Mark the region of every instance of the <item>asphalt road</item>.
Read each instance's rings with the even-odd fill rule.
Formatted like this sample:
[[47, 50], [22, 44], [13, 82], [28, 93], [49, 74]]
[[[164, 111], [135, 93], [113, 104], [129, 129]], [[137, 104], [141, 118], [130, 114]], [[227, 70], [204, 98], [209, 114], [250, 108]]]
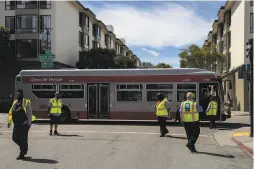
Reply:
[[[28, 158], [24, 161], [16, 160], [19, 151], [17, 146], [11, 141], [12, 132], [12, 128], [8, 129], [5, 123], [6, 117], [0, 115], [0, 150], [0, 169], [14, 169], [18, 168], [27, 169], [117, 169], [216, 169], [250, 169], [252, 165], [252, 159], [245, 153], [236, 146], [231, 144], [222, 146], [214, 136], [218, 132], [222, 131], [229, 134], [231, 129], [236, 128], [248, 122], [248, 118], [243, 116], [239, 117], [233, 117], [228, 123], [220, 124], [220, 129], [210, 130], [205, 124], [201, 129], [201, 134], [196, 146], [199, 153], [193, 154], [185, 147], [187, 141], [183, 127], [176, 125], [167, 126], [171, 133], [168, 136], [163, 138], [159, 137], [159, 130], [158, 126], [152, 125], [102, 125], [81, 124], [77, 125], [61, 125], [59, 129], [62, 136], [48, 136], [49, 126], [45, 124], [33, 124], [29, 134], [29, 147]], [[223, 140], [223, 135], [219, 138]]]

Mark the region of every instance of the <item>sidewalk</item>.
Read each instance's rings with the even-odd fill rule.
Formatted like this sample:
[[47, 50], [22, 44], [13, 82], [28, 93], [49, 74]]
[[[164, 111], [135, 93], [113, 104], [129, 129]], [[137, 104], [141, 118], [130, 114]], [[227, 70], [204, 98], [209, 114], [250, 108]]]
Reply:
[[253, 155], [253, 137], [250, 137], [250, 127], [243, 127], [241, 128], [234, 131], [236, 132], [233, 132], [231, 139], [243, 150], [253, 157], [254, 153]]

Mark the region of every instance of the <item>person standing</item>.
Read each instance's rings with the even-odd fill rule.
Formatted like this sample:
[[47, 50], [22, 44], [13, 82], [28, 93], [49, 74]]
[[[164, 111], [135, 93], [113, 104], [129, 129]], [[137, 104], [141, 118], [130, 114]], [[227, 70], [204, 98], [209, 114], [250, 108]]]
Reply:
[[156, 115], [158, 118], [158, 122], [160, 126], [160, 133], [161, 133], [160, 137], [163, 137], [169, 132], [166, 126], [166, 121], [168, 117], [169, 113], [169, 102], [165, 96], [163, 94], [159, 93], [157, 96], [158, 101], [156, 105]]
[[210, 101], [207, 108], [206, 113], [207, 117], [208, 116], [210, 120], [210, 129], [214, 128], [216, 127], [215, 120], [217, 113], [218, 109], [218, 105], [216, 101], [216, 97], [215, 96], [211, 96], [213, 97], [210, 97]]
[[48, 134], [52, 135], [53, 125], [54, 127], [54, 133], [55, 135], [59, 135], [58, 130], [57, 132], [58, 126], [58, 125], [60, 122], [60, 117], [62, 113], [62, 107], [63, 107], [61, 98], [60, 97], [60, 93], [57, 92], [55, 95], [55, 98], [50, 99], [48, 106], [49, 107], [48, 109], [48, 113], [50, 117], [50, 133]]
[[18, 145], [20, 149], [20, 153], [18, 157], [17, 156], [17, 160], [22, 159], [24, 159], [26, 154], [27, 154], [28, 148], [28, 132], [31, 126], [33, 120], [34, 122], [35, 118], [36, 117], [32, 115], [32, 112], [31, 101], [27, 99], [24, 99], [24, 95], [22, 90], [20, 89], [18, 90], [17, 91], [17, 99], [15, 99], [9, 111], [8, 118], [8, 128], [10, 127], [13, 122], [14, 125], [12, 139]]
[[182, 102], [179, 112], [180, 110], [181, 116], [181, 121], [183, 122], [185, 130], [187, 136], [188, 142], [186, 145], [192, 153], [193, 152], [197, 152], [196, 147], [195, 149], [195, 144], [198, 138], [200, 133], [199, 116], [199, 112], [203, 112], [203, 108], [197, 103], [193, 101], [193, 94], [190, 92], [188, 92], [187, 95], [187, 100], [183, 102]]

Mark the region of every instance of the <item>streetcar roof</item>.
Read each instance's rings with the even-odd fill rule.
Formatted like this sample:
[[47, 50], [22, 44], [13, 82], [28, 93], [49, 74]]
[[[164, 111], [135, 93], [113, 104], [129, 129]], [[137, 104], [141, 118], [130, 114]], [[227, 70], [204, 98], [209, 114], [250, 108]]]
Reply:
[[214, 72], [202, 69], [194, 68], [154, 68], [150, 69], [60, 69], [40, 70], [22, 70], [19, 74], [19, 76], [119, 76], [148, 75], [213, 75], [218, 76], [218, 74]]

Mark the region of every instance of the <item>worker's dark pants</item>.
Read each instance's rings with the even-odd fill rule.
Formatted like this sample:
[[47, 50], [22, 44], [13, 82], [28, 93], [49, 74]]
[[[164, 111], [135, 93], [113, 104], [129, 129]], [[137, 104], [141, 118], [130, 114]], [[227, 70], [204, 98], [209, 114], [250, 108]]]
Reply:
[[188, 141], [188, 145], [190, 145], [194, 146], [199, 136], [200, 132], [200, 127], [199, 122], [184, 122], [184, 126], [186, 133]]
[[167, 117], [164, 117], [158, 116], [158, 122], [160, 126], [160, 131], [161, 135], [165, 135], [168, 131], [168, 129], [166, 127], [166, 123]]
[[210, 120], [210, 128], [215, 128], [216, 126], [215, 120], [216, 116], [209, 115], [211, 116], [208, 116]]
[[27, 124], [21, 124], [17, 125], [14, 125], [13, 134], [12, 138], [15, 143], [20, 147], [20, 154], [24, 154], [23, 155], [27, 153], [28, 149], [28, 132], [29, 128]]

